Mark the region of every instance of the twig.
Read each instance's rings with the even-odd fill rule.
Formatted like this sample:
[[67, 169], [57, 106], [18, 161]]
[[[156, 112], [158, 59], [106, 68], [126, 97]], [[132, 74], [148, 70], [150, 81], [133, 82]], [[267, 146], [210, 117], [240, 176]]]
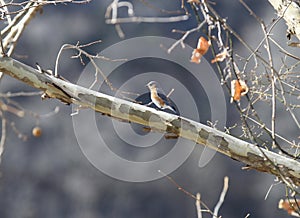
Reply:
[[[105, 15], [107, 25], [108, 24], [112, 24], [131, 23], [139, 23], [143, 22], [150, 23], [166, 23], [183, 21], [188, 19], [190, 17], [187, 15], [183, 15], [167, 17], [142, 17], [134, 16], [134, 11], [132, 3], [128, 1], [120, 2], [118, 1], [120, 0], [113, 0], [113, 2], [108, 6]], [[118, 9], [121, 7], [127, 7], [128, 11], [128, 17], [122, 18], [118, 18]], [[109, 19], [110, 15], [111, 13], [111, 19], [110, 17]]]
[[197, 193], [196, 196], [196, 202], [195, 203], [197, 212], [197, 216], [198, 218], [202, 218], [202, 215], [200, 201], [201, 203], [200, 198], [201, 197], [200, 193]]
[[3, 151], [4, 151], [4, 146], [6, 138], [6, 119], [2, 116], [4, 115], [1, 115], [2, 119], [1, 118], [2, 126], [1, 134], [0, 145], [0, 163], [1, 163]]
[[164, 17], [131, 17], [125, 18], [107, 19], [106, 22], [108, 24], [113, 24], [130, 23], [144, 23], [142, 22], [149, 23], [166, 23], [183, 21], [188, 20], [189, 16], [187, 15], [180, 15], [182, 16]]
[[224, 178], [224, 182], [223, 189], [222, 191], [218, 202], [214, 209], [214, 213], [213, 211], [214, 216], [212, 217], [218, 217], [218, 212], [223, 203], [228, 189], [228, 185], [229, 179], [226, 175]]
[[[283, 88], [281, 80], [279, 78], [278, 82], [280, 86], [281, 91], [281, 95], [284, 102], [284, 104], [287, 108], [287, 109], [290, 113], [292, 117], [298, 128], [299, 130], [300, 128], [300, 124], [296, 116], [288, 105], [287, 102], [287, 101], [284, 94], [284, 88]], [[281, 48], [281, 47], [276, 41], [271, 38], [270, 39], [271, 41], [283, 51], [284, 51], [285, 54], [289, 55], [289, 53], [285, 52], [285, 50]]]
[[6, 98], [17, 97], [32, 96], [41, 95], [44, 93], [41, 91], [37, 91], [39, 92], [25, 92], [9, 93], [11, 92], [4, 93], [0, 93], [0, 97]]
[[[82, 64], [84, 64], [82, 59], [82, 55], [86, 56], [89, 59], [95, 70], [95, 79], [88, 89], [91, 89], [98, 81], [98, 73], [100, 73], [105, 82], [109, 87], [112, 91], [118, 91], [108, 79], [104, 73], [100, 68], [96, 62], [95, 60], [98, 59], [109, 61], [124, 61], [127, 59], [112, 59], [102, 56], [98, 54], [94, 55], [90, 54], [84, 50], [82, 49], [84, 48], [101, 42], [101, 40], [98, 40], [87, 44], [80, 45], [79, 42], [75, 45], [69, 44], [64, 44], [60, 49], [56, 58], [55, 65], [54, 76], [58, 78], [59, 76], [58, 70], [59, 60], [63, 50], [72, 49], [78, 51], [78, 54], [72, 56], [72, 58], [79, 58]], [[137, 93], [122, 91], [121, 92], [122, 94], [133, 95], [138, 95]]]
[[199, 204], [202, 204], [211, 215], [213, 215], [212, 211], [210, 210], [206, 204], [202, 201], [200, 201], [200, 197], [198, 200], [197, 195], [196, 196], [193, 194], [189, 192], [183, 188], [171, 177], [166, 174], [160, 170], [158, 170], [158, 172], [167, 178], [173, 185], [177, 187], [178, 190], [183, 192], [183, 193], [197, 201], [199, 201]]
[[197, 197], [193, 194], [189, 192], [183, 188], [171, 177], [166, 174], [160, 170], [157, 171], [164, 176], [172, 183], [176, 186], [178, 190], [183, 192], [184, 193], [188, 196], [196, 200], [197, 200]]
[[170, 54], [175, 47], [179, 45], [177, 44], [181, 44], [182, 48], [184, 48], [185, 47], [184, 42], [184, 41], [187, 37], [187, 36], [193, 32], [200, 30], [202, 27], [206, 22], [207, 21], [203, 21], [202, 23], [197, 26], [197, 27], [192, 29], [185, 32], [183, 36], [172, 45], [171, 44], [170, 48], [166, 51]]
[[274, 184], [274, 183], [270, 185], [270, 186], [265, 196], [264, 200], [266, 200], [270, 192], [275, 185], [281, 184], [281, 181], [278, 182]]

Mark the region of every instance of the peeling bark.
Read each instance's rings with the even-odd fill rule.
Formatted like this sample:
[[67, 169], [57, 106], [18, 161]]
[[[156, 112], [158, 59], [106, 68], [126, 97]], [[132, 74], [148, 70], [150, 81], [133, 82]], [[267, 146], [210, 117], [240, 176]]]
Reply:
[[129, 122], [132, 122], [147, 126], [155, 130], [163, 132], [176, 134], [178, 136], [209, 147], [247, 165], [250, 169], [254, 169], [274, 175], [297, 186], [300, 186], [300, 163], [295, 160], [264, 149], [207, 126], [180, 116], [171, 114], [142, 105], [131, 102], [88, 89], [71, 83], [60, 78], [57, 78], [50, 74], [42, 72], [8, 57], [0, 58], [0, 71], [27, 84], [43, 91], [45, 96], [58, 99], [64, 103], [77, 105], [90, 108], [96, 111], [109, 116]]
[[299, 1], [293, 0], [269, 0], [270, 3], [274, 8], [277, 11], [278, 15], [283, 17], [288, 27], [287, 34], [287, 36], [290, 40], [291, 36], [291, 35], [295, 35], [299, 40], [300, 38], [300, 5]]

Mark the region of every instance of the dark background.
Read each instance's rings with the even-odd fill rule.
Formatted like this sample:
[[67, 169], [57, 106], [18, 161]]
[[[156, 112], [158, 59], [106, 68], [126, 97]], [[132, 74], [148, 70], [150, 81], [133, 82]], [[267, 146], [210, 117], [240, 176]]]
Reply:
[[[50, 113], [57, 105], [61, 110], [55, 115], [39, 120], [44, 134], [39, 138], [31, 137], [31, 129], [35, 126], [36, 120], [29, 112], [25, 118], [19, 119], [7, 114], [8, 121], [14, 121], [19, 131], [28, 136], [28, 140], [22, 142], [12, 128], [8, 128], [6, 144], [0, 167], [1, 176], [0, 183], [0, 217], [10, 218], [49, 217], [63, 218], [136, 217], [197, 217], [194, 200], [177, 189], [168, 179], [164, 178], [152, 182], [134, 183], [119, 181], [104, 174], [92, 166], [81, 151], [74, 134], [71, 116], [71, 107], [62, 104], [56, 100], [42, 100], [38, 97], [22, 97], [14, 99], [27, 111], [42, 114]], [[213, 210], [222, 189], [224, 176], [229, 176], [229, 189], [219, 214], [223, 217], [245, 217], [249, 212], [251, 217], [288, 217], [286, 213], [277, 209], [279, 200], [285, 196], [285, 190], [283, 185], [274, 186], [266, 201], [264, 198], [271, 184], [275, 183], [273, 176], [253, 171], [242, 171], [243, 164], [217, 153], [205, 168], [198, 168], [198, 160], [203, 146], [197, 146], [192, 154], [184, 164], [170, 175], [179, 184], [191, 193], [201, 192], [201, 199]], [[121, 40], [116, 33], [114, 26], [105, 24], [104, 13], [110, 1], [95, 0], [88, 4], [80, 5], [61, 5], [45, 7], [42, 14], [36, 15], [24, 32], [14, 54], [16, 58], [32, 66], [37, 62], [44, 68], [54, 69], [56, 56], [63, 43], [74, 44], [78, 41], [85, 43], [101, 39], [102, 43], [87, 49], [91, 51], [100, 51]], [[250, 44], [255, 45], [261, 39], [260, 26], [237, 0], [215, 1], [215, 8], [240, 35]], [[173, 28], [184, 30], [191, 29], [197, 25], [195, 18], [191, 17], [188, 21], [166, 24], [126, 24], [122, 25], [126, 38], [151, 35], [164, 36], [177, 39], [182, 35], [170, 32]], [[76, 83], [83, 68], [78, 61], [69, 59], [71, 52], [65, 52], [60, 62], [59, 70], [63, 76]], [[246, 1], [252, 9], [268, 23], [276, 16], [272, 7], [265, 1]], [[1, 92], [33, 91], [33, 89], [13, 79], [6, 77], [1, 80]], [[139, 1], [133, 1], [137, 15], [159, 16], [160, 13], [147, 7]], [[180, 1], [157, 1], [150, 1], [158, 7], [170, 10], [180, 9]], [[228, 105], [228, 125], [238, 122], [239, 116], [232, 105]], [[275, 29], [277, 39], [285, 40], [286, 26], [281, 22]], [[201, 33], [193, 33], [185, 41], [192, 46]], [[243, 54], [244, 49], [237, 40], [234, 45], [237, 52]], [[212, 217], [206, 213], [203, 217]]]

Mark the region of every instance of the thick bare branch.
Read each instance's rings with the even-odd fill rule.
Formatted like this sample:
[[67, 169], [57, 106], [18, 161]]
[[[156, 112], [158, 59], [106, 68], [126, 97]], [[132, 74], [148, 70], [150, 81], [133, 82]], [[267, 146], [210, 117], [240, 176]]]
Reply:
[[0, 59], [0, 71], [43, 91], [46, 97], [56, 98], [68, 104], [76, 104], [85, 107], [91, 108], [96, 111], [106, 115], [126, 121], [148, 126], [154, 130], [175, 134], [181, 137], [209, 147], [234, 159], [246, 164], [249, 168], [275, 175], [289, 183], [298, 186], [300, 185], [300, 163], [297, 161], [264, 149], [207, 126], [189, 119], [161, 111], [111, 96], [107, 95], [76, 85], [47, 73], [41, 72], [33, 68], [8, 57], [4, 57]]

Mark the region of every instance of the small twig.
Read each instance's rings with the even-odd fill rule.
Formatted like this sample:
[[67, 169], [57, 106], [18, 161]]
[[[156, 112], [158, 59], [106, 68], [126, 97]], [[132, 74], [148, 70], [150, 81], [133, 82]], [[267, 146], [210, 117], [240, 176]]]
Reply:
[[6, 138], [6, 120], [3, 116], [4, 115], [1, 115], [2, 117], [1, 122], [2, 120], [2, 129], [1, 133], [0, 146], [0, 163], [1, 163], [3, 151], [4, 151], [4, 146]]
[[121, 39], [125, 38], [125, 34], [122, 29], [120, 24], [115, 24], [115, 28], [117, 33]]
[[[257, 125], [261, 128], [262, 128], [266, 131], [270, 133], [271, 133], [271, 130], [265, 126], [266, 125], [260, 123], [254, 119], [248, 116], [243, 116], [247, 119], [251, 121]], [[295, 144], [282, 136], [276, 133], [276, 137], [293, 146]]]
[[196, 202], [195, 203], [197, 212], [197, 216], [198, 218], [202, 218], [202, 215], [200, 201], [201, 203], [200, 198], [201, 197], [200, 193], [197, 193], [196, 196]]
[[265, 196], [264, 200], [266, 200], [270, 192], [274, 186], [282, 183], [280, 180], [279, 182], [278, 182], [274, 184], [274, 183], [270, 185], [270, 186]]
[[157, 171], [164, 176], [172, 183], [176, 186], [178, 190], [182, 191], [184, 193], [188, 196], [196, 200], [197, 200], [197, 197], [193, 194], [184, 189], [171, 177], [166, 174], [160, 170]]
[[218, 202], [214, 209], [214, 213], [213, 211], [214, 216], [212, 217], [218, 217], [218, 212], [223, 203], [228, 189], [228, 185], [229, 179], [226, 175], [224, 178], [224, 182], [223, 189], [222, 191]]
[[275, 127], [276, 121], [276, 103], [277, 105], [276, 98], [276, 88], [275, 86], [276, 80], [273, 62], [273, 58], [272, 56], [270, 44], [270, 40], [267, 34], [268, 34], [264, 22], [259, 19], [261, 22], [262, 29], [265, 35], [266, 39], [266, 46], [265, 48], [267, 52], [269, 60], [269, 64], [271, 73], [271, 78], [272, 96], [272, 105], [271, 124], [271, 129], [272, 143], [272, 147], [275, 148], [277, 147], [276, 142], [276, 131]]
[[[55, 77], [59, 77], [58, 68], [59, 60], [63, 50], [72, 49], [77, 50], [78, 54], [72, 56], [71, 58], [79, 58], [79, 59], [83, 65], [84, 64], [82, 60], [82, 55], [88, 58], [90, 61], [95, 70], [95, 79], [89, 87], [89, 89], [93, 89], [92, 88], [98, 81], [98, 74], [99, 72], [104, 81], [112, 91], [116, 91], [119, 89], [116, 89], [113, 85], [108, 79], [104, 73], [96, 63], [96, 59], [99, 59], [109, 61], [126, 61], [126, 59], [112, 59], [102, 56], [98, 54], [94, 55], [90, 54], [84, 50], [82, 49], [84, 48], [101, 42], [101, 40], [98, 40], [93, 42], [81, 45], [80, 46], [79, 41], [76, 45], [68, 44], [64, 44], [60, 49], [56, 58], [55, 65], [54, 75]], [[122, 94], [138, 96], [138, 94], [132, 92], [120, 91]]]
[[6, 49], [4, 48], [2, 35], [0, 31], [0, 39], [1, 53], [2, 56], [5, 57], [7, 56], [6, 51]]
[[40, 91], [36, 92], [25, 92], [9, 93], [11, 92], [4, 93], [0, 93], [0, 97], [7, 98], [16, 97], [20, 97], [31, 96], [42, 95], [43, 93], [43, 91]]
[[173, 92], [174, 92], [174, 88], [172, 88], [168, 94], [166, 96], [168, 99]]
[[167, 23], [183, 21], [188, 20], [189, 16], [187, 15], [180, 15], [182, 16], [164, 17], [131, 17], [125, 18], [107, 19], [106, 22], [108, 24], [112, 24], [129, 23], [143, 23], [141, 22], [150, 23]]
[[202, 27], [206, 22], [207, 21], [203, 21], [202, 23], [197, 26], [197, 27], [192, 29], [185, 32], [183, 36], [172, 45], [171, 44], [170, 48], [166, 51], [170, 54], [174, 48], [180, 44], [181, 44], [181, 45], [184, 49], [184, 41], [188, 36], [190, 34], [193, 32], [200, 30]]
[[[177, 187], [177, 189], [195, 200], [197, 200], [197, 196], [196, 196], [193, 194], [189, 192], [183, 188], [171, 177], [166, 174], [160, 170], [158, 170], [158, 172], [167, 178], [173, 185]], [[212, 216], [213, 214], [212, 212], [204, 202], [199, 200], [203, 207], [205, 207], [208, 213], [210, 213]]]
[[22, 116], [23, 118], [25, 114], [24, 110], [14, 107], [4, 103], [3, 101], [0, 101], [0, 108], [2, 111], [6, 111], [15, 115], [22, 118]]

